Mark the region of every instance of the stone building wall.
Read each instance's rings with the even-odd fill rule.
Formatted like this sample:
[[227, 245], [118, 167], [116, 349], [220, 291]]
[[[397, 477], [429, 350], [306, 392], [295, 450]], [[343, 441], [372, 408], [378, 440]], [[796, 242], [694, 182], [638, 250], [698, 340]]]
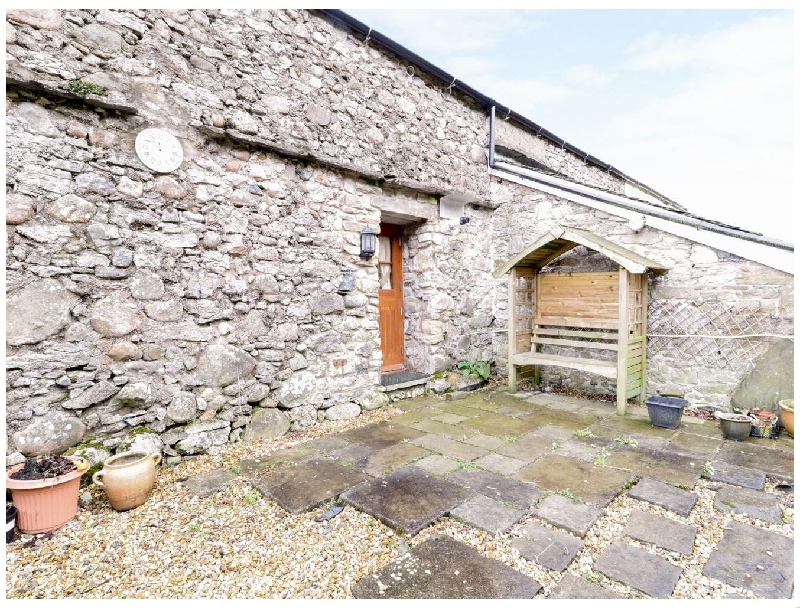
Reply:
[[[648, 248], [664, 241], [659, 234], [630, 235], [626, 223], [487, 175], [488, 120], [486, 111], [383, 51], [352, 37], [312, 12], [287, 10], [11, 10], [7, 11], [7, 195], [6, 217], [7, 357], [7, 436], [30, 438], [51, 427], [74, 429], [63, 441], [70, 446], [78, 436], [99, 436], [108, 447], [120, 446], [131, 429], [155, 430], [168, 455], [196, 454], [262, 429], [268, 435], [306, 428], [323, 419], [348, 418], [387, 402], [378, 389], [381, 363], [375, 262], [359, 259], [359, 234], [364, 224], [377, 228], [382, 218], [410, 208], [420, 216], [405, 229], [404, 270], [407, 358], [411, 368], [431, 373], [466, 358], [503, 360], [506, 284], [491, 278], [496, 262], [521, 249], [553, 221], [593, 222], [606, 237], [647, 249], [648, 256], [685, 265], [684, 255], [710, 259], [709, 253], [683, 241], [656, 254]], [[506, 122], [497, 140], [585, 183], [620, 192], [625, 186], [615, 177]], [[179, 169], [167, 174], [152, 173], [135, 155], [135, 135], [148, 127], [162, 127], [178, 137], [185, 157]], [[726, 293], [786, 300], [786, 285], [745, 263], [726, 261], [743, 287]], [[438, 213], [437, 197], [446, 193], [466, 194], [465, 224]], [[699, 269], [671, 275], [662, 289], [708, 279]], [[63, 93], [63, 86], [73, 81], [108, 88], [104, 95]], [[356, 290], [342, 297], [336, 291], [345, 270], [354, 271]], [[672, 382], [666, 362], [657, 381]], [[708, 276], [716, 276], [716, 262], [705, 262]]]
[[[323, 418], [350, 417], [386, 402], [378, 390], [381, 357], [377, 313], [377, 274], [374, 264], [358, 258], [360, 228], [379, 225], [383, 207], [425, 205], [434, 209], [427, 224], [409, 230], [407, 246], [409, 360], [429, 372], [461, 357], [457, 340], [477, 308], [485, 320], [491, 317], [492, 297], [475, 304], [465, 295], [472, 287], [489, 291], [487, 208], [470, 208], [471, 224], [438, 218], [430, 191], [467, 191], [489, 201], [485, 161], [488, 128], [485, 114], [420, 76], [410, 77], [404, 65], [305, 11], [40, 11], [10, 10], [7, 15], [7, 74], [16, 84], [7, 95], [7, 436], [28, 429], [27, 436], [38, 434], [43, 425], [71, 423], [114, 447], [133, 429], [145, 426], [158, 432], [171, 453], [196, 453], [241, 437], [259, 409], [276, 431], [306, 428]], [[163, 127], [179, 137], [185, 157], [180, 169], [159, 175], [145, 168], [134, 153], [134, 138], [142, 128]], [[72, 79], [108, 88], [99, 105], [58, 93]], [[456, 279], [455, 241], [483, 270]], [[355, 270], [356, 290], [343, 298], [336, 291], [344, 270]]]

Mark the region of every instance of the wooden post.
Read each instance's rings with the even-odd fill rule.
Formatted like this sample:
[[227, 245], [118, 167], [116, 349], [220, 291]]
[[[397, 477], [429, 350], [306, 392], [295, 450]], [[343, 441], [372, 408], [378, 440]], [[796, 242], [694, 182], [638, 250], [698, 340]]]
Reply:
[[647, 350], [647, 341], [648, 295], [648, 276], [646, 271], [642, 276], [642, 322], [641, 326], [642, 340], [642, 352], [641, 375], [641, 387], [639, 395], [639, 403], [644, 403], [646, 396]]
[[617, 380], [617, 414], [623, 417], [626, 413], [627, 393], [627, 374], [629, 319], [629, 272], [623, 267], [619, 268], [619, 310]]
[[517, 270], [514, 266], [510, 272], [508, 282], [508, 364], [507, 362], [509, 391], [515, 394], [517, 381], [516, 376], [516, 370], [513, 362], [513, 358], [516, 353], [517, 332], [516, 309], [516, 303], [515, 299], [517, 276]]

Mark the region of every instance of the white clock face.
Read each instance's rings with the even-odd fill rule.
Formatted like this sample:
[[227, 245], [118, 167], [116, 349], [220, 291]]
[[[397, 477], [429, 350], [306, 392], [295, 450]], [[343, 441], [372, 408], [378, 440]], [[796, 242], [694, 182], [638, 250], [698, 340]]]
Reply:
[[162, 129], [154, 128], [142, 130], [137, 136], [135, 142], [135, 149], [138, 156], [145, 166], [157, 172], [166, 173], [173, 171], [179, 167], [183, 159], [183, 151], [179, 141], [174, 135]]

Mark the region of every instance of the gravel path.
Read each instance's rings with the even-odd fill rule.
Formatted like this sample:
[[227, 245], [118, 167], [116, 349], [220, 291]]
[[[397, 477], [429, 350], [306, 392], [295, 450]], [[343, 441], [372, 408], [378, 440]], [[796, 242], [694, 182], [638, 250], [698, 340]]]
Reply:
[[[625, 540], [684, 568], [673, 594], [674, 598], [754, 597], [750, 592], [704, 577], [702, 571], [713, 547], [732, 519], [793, 538], [793, 495], [774, 491], [780, 496], [784, 523], [773, 526], [746, 516], [714, 511], [714, 484], [701, 480], [695, 488], [700, 500], [687, 519], [624, 494], [612, 501], [584, 539], [585, 547], [562, 574], [521, 558], [510, 545], [530, 516], [497, 537], [446, 517], [411, 538], [392, 531], [372, 517], [348, 507], [334, 519], [319, 524], [313, 521], [324, 509], [292, 516], [256, 492], [243, 477], [219, 493], [203, 498], [192, 495], [182, 484], [188, 477], [308, 441], [313, 438], [386, 419], [402, 412], [396, 409], [377, 411], [350, 421], [326, 422], [311, 430], [267, 442], [232, 443], [218, 453], [187, 461], [172, 469], [159, 469], [155, 490], [144, 505], [127, 513], [112, 511], [101, 489], [91, 485], [83, 490], [85, 500], [73, 522], [49, 535], [22, 535], [6, 547], [6, 599], [35, 598], [307, 598], [324, 599], [351, 598], [350, 586], [434, 534], [447, 534], [473, 547], [487, 557], [500, 560], [544, 585], [538, 597], [546, 596], [566, 573], [577, 574], [632, 599], [644, 595], [597, 572], [590, 568], [603, 549], [619, 536], [634, 508], [699, 526], [693, 554], [685, 556], [631, 540]], [[774, 482], [766, 490], [773, 493]]]

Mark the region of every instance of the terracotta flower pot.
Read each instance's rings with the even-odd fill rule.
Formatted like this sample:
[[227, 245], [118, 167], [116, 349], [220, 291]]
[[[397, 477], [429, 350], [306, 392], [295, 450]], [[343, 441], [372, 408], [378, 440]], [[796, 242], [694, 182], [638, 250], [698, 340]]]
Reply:
[[793, 438], [794, 426], [794, 420], [793, 399], [788, 399], [786, 400], [782, 400], [778, 402], [781, 411], [780, 416], [781, 420], [781, 424], [786, 430], [789, 435]]
[[77, 513], [81, 477], [88, 468], [88, 461], [80, 457], [68, 456], [79, 468], [66, 474], [51, 478], [36, 480], [12, 480], [11, 475], [23, 468], [24, 464], [17, 465], [6, 471], [6, 487], [12, 492], [12, 502], [17, 509], [16, 526], [22, 533], [31, 534], [48, 532], [60, 528], [74, 518]]
[[108, 499], [114, 509], [120, 511], [128, 510], [142, 505], [147, 499], [155, 483], [155, 466], [161, 461], [161, 455], [157, 453], [150, 454], [145, 451], [127, 451], [113, 456], [105, 461], [102, 470], [94, 474], [92, 479], [95, 484], [103, 488]]

